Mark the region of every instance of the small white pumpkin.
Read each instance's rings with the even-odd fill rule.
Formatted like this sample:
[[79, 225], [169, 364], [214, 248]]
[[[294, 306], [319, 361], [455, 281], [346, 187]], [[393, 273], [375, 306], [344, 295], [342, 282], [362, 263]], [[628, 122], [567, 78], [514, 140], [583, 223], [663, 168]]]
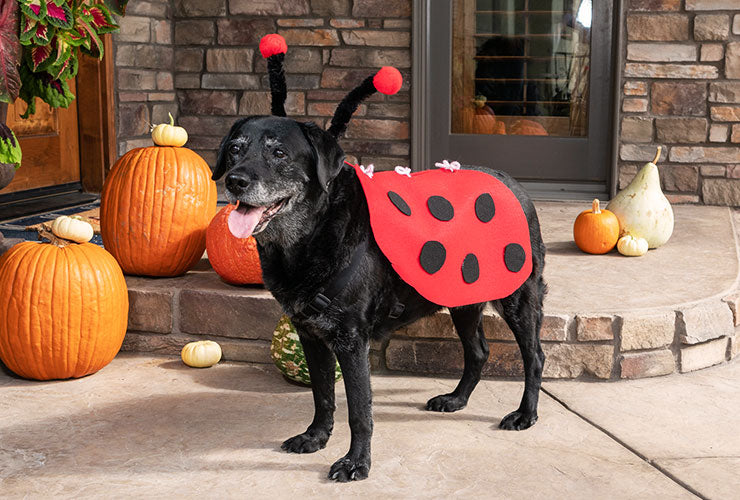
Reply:
[[94, 235], [94, 230], [91, 224], [77, 217], [61, 216], [52, 221], [52, 231], [54, 235], [60, 238], [80, 243], [90, 242]]
[[185, 345], [181, 352], [181, 358], [185, 364], [192, 367], [201, 368], [213, 366], [219, 362], [222, 356], [222, 351], [220, 345], [213, 341], [208, 340], [202, 341], [191, 342]]
[[170, 123], [168, 124], [159, 124], [152, 127], [152, 139], [155, 144], [161, 146], [168, 146], [181, 147], [187, 142], [188, 138], [187, 132], [183, 127], [175, 126], [174, 123], [174, 119], [171, 113], [169, 113]]
[[620, 254], [627, 256], [641, 256], [648, 252], [648, 243], [646, 239], [632, 236], [633, 235], [625, 235], [618, 240], [617, 247]]

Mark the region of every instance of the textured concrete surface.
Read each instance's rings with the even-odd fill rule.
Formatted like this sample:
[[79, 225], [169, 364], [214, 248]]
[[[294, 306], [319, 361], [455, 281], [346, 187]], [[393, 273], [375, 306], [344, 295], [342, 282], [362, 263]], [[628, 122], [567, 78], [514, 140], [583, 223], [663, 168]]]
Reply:
[[[126, 498], [141, 496], [167, 498], [317, 498], [321, 497], [406, 498], [688, 498], [694, 495], [679, 483], [683, 481], [708, 496], [731, 497], [732, 477], [726, 473], [737, 466], [738, 391], [728, 393], [740, 373], [740, 364], [693, 374], [617, 384], [549, 383], [545, 385], [562, 403], [542, 393], [539, 423], [525, 432], [498, 431], [498, 420], [519, 404], [522, 382], [482, 381], [465, 410], [450, 415], [422, 411], [426, 399], [454, 387], [456, 380], [405, 376], [374, 376], [375, 431], [371, 477], [364, 482], [340, 485], [325, 479], [329, 466], [346, 452], [349, 440], [344, 389], [339, 383], [336, 431], [326, 449], [311, 455], [289, 455], [278, 451], [282, 440], [304, 430], [312, 415], [311, 391], [289, 384], [269, 365], [225, 363], [203, 370], [187, 368], [177, 359], [123, 353], [98, 373], [79, 380], [56, 382], [28, 382], [0, 373], [0, 495], [4, 498]], [[629, 448], [654, 460], [678, 482]], [[608, 429], [616, 440], [588, 420]]]
[[582, 211], [590, 208], [590, 204], [569, 202], [537, 202], [537, 208], [547, 249], [545, 278], [551, 285], [546, 301], [546, 310], [561, 312], [575, 311], [593, 313], [605, 312], [636, 311], [640, 309], [668, 307], [703, 299], [728, 292], [733, 286], [738, 275], [738, 260], [731, 210], [725, 207], [674, 205], [675, 226], [672, 237], [665, 245], [638, 258], [623, 257], [616, 250], [604, 255], [591, 255], [581, 252], [574, 243], [572, 236], [572, 225], [577, 215]]

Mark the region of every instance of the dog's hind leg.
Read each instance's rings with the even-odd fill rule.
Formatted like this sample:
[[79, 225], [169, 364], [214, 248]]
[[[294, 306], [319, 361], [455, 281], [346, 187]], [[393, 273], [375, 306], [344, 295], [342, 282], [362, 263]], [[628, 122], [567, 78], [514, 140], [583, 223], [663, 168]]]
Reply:
[[539, 394], [545, 357], [540, 345], [540, 331], [543, 315], [542, 305], [545, 291], [545, 284], [541, 277], [533, 275], [512, 295], [499, 301], [500, 308], [503, 318], [513, 332], [520, 349], [523, 361], [525, 377], [525, 388], [519, 408], [504, 417], [498, 427], [509, 430], [523, 430], [533, 425], [537, 420], [537, 410]]
[[324, 448], [332, 432], [335, 407], [335, 395], [334, 391], [335, 379], [335, 357], [331, 350], [322, 340], [306, 335], [299, 335], [308, 366], [315, 407], [314, 419], [305, 432], [283, 442], [281, 448], [287, 452], [296, 453], [312, 453]]
[[451, 309], [450, 314], [456, 330], [463, 344], [464, 358], [464, 368], [462, 378], [452, 393], [437, 396], [427, 401], [426, 410], [444, 412], [454, 412], [465, 407], [474, 388], [480, 380], [483, 367], [488, 358], [489, 349], [487, 344], [482, 326], [482, 312], [484, 304], [475, 305]]

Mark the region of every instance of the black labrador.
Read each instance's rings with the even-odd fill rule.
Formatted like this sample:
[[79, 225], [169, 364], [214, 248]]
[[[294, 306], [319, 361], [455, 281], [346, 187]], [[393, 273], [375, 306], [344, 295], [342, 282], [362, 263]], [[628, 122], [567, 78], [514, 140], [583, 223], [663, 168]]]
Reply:
[[[256, 236], [265, 284], [291, 318], [299, 334], [308, 363], [315, 407], [314, 418], [306, 431], [283, 442], [282, 450], [295, 453], [310, 453], [324, 448], [333, 430], [335, 405], [334, 370], [336, 358], [342, 369], [348, 403], [351, 445], [347, 454], [332, 465], [328, 478], [342, 482], [367, 478], [371, 462], [370, 444], [373, 427], [369, 359], [369, 340], [380, 338], [441, 308], [420, 295], [399, 277], [373, 239], [366, 199], [354, 169], [344, 164], [345, 154], [337, 142], [358, 102], [340, 105], [329, 132], [312, 123], [302, 123], [285, 117], [274, 101], [281, 98], [273, 84], [273, 113], [283, 116], [256, 116], [238, 120], [222, 142], [213, 178], [218, 179], [225, 175], [228, 201], [238, 204], [243, 226], [232, 231]], [[479, 170], [496, 177], [509, 187], [520, 201], [528, 221], [532, 250], [533, 269], [527, 280], [511, 296], [491, 302], [512, 330], [522, 353], [525, 375], [525, 389], [519, 408], [504, 417], [499, 426], [504, 429], [523, 430], [537, 421], [537, 405], [544, 359], [539, 337], [546, 286], [542, 276], [545, 254], [535, 207], [521, 185], [505, 173], [481, 167], [462, 167]], [[431, 398], [425, 406], [429, 411], [450, 412], [464, 408], [488, 358], [488, 347], [482, 326], [483, 303], [450, 309], [451, 318], [464, 347], [464, 368], [461, 380], [453, 392]], [[337, 276], [343, 276], [343, 284], [329, 305], [319, 310], [312, 306], [317, 295], [336, 284]], [[398, 303], [406, 306], [400, 315], [393, 312]]]

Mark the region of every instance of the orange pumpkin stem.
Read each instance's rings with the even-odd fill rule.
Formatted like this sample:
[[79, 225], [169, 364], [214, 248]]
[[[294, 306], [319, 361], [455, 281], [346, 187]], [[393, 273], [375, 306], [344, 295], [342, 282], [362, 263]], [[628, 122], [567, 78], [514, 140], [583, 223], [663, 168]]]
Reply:
[[600, 207], [600, 203], [598, 199], [594, 199], [592, 203], [592, 212], [595, 214], [600, 214], [601, 212]]
[[656, 155], [652, 162], [653, 164], [657, 164], [661, 155], [662, 150], [662, 146], [658, 146]]

